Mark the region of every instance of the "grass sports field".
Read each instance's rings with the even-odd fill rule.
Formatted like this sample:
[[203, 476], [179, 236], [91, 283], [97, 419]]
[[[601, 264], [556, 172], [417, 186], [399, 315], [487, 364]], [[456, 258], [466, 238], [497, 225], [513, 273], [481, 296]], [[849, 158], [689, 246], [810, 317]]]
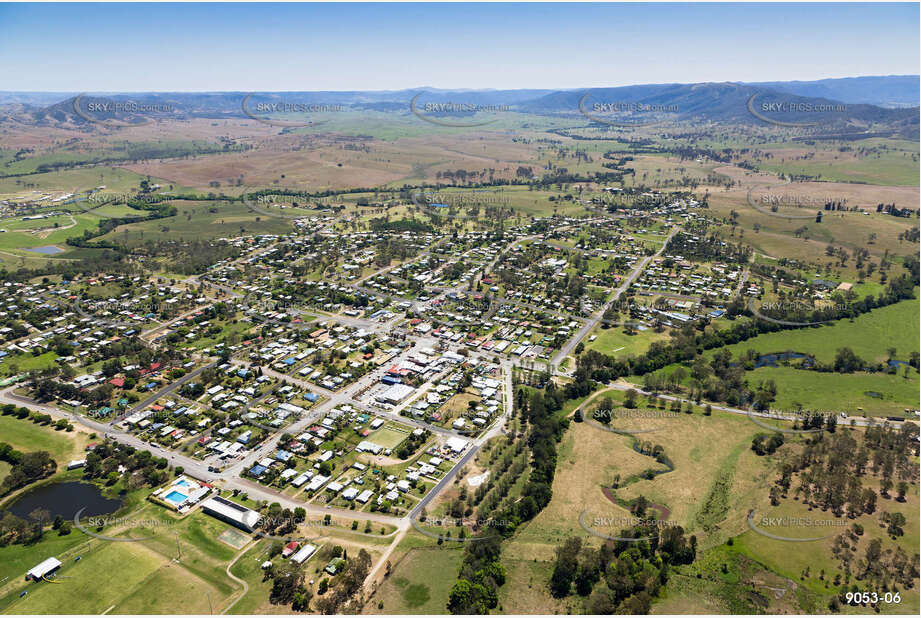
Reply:
[[391, 449], [395, 448], [408, 437], [409, 433], [406, 429], [402, 430], [390, 424], [386, 424], [368, 437], [368, 440], [387, 449]]
[[598, 338], [590, 343], [587, 338], [583, 340], [586, 350], [596, 350], [602, 353], [618, 357], [642, 354], [647, 350], [650, 344], [656, 341], [666, 341], [669, 337], [667, 330], [657, 334], [652, 327], [642, 331], [638, 331], [632, 335], [626, 334], [623, 327], [613, 326], [606, 328], [599, 326], [592, 330], [590, 334]]
[[[6, 591], [4, 611], [19, 613], [100, 613], [108, 611], [119, 613], [163, 613], [176, 612], [209, 613], [224, 604], [238, 587], [223, 571], [237, 551], [216, 539], [228, 526], [198, 512], [168, 526], [131, 526], [121, 533], [130, 536], [155, 535], [151, 539], [135, 542], [112, 542], [90, 538], [76, 530], [66, 537], [55, 537], [50, 532], [41, 544], [48, 555], [58, 555], [64, 564], [52, 582], [21, 583]], [[172, 520], [161, 507], [144, 502], [140, 509], [129, 516], [133, 521]], [[82, 542], [84, 547], [78, 551], [72, 550], [64, 557], [59, 538], [66, 539], [75, 545]], [[28, 554], [35, 563], [36, 553], [33, 548]], [[17, 577], [34, 563], [17, 570]], [[118, 578], [101, 575], [106, 573], [119, 573]], [[26, 597], [18, 597], [22, 590], [28, 590]], [[77, 555], [83, 556], [79, 561], [73, 560]]]

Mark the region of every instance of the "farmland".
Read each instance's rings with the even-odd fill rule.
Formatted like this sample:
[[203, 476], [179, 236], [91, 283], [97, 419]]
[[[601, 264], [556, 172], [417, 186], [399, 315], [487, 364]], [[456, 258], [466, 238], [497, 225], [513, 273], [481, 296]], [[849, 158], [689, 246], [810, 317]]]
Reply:
[[[143, 50], [125, 81], [123, 60], [104, 63], [60, 24], [72, 24], [68, 6], [0, 8], [10, 89], [0, 95], [0, 613], [19, 615], [733, 615], [916, 614], [919, 610], [919, 421], [921, 417], [921, 287], [918, 90], [914, 59], [918, 7], [909, 3], [840, 8], [592, 5], [526, 7], [380, 4], [357, 13], [338, 6], [293, 3], [269, 7], [136, 7], [78, 7], [98, 39]], [[789, 29], [784, 45], [750, 63], [732, 33]], [[625, 59], [616, 46], [634, 51], [616, 86], [595, 75]], [[806, 38], [826, 47], [820, 62], [791, 69], [789, 57], [818, 57]], [[270, 60], [239, 42], [279, 41]], [[306, 67], [288, 87], [278, 81], [296, 65]], [[809, 80], [810, 71], [854, 77]]]

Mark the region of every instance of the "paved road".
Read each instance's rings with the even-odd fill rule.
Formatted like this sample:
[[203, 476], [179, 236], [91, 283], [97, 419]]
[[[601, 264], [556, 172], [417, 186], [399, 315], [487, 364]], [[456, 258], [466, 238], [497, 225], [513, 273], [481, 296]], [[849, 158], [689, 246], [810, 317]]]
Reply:
[[611, 298], [596, 311], [575, 334], [571, 339], [567, 341], [553, 358], [552, 362], [553, 366], [559, 366], [566, 357], [572, 354], [578, 343], [588, 335], [601, 321], [605, 312], [629, 287], [644, 270], [651, 260], [662, 254], [671, 238], [680, 228], [674, 227], [663, 244], [655, 254], [643, 258], [631, 273], [617, 289]]
[[166, 386], [145, 399], [136, 404], [119, 417], [119, 420], [143, 409], [157, 401], [160, 398], [168, 395], [183, 385], [197, 377], [205, 370], [216, 366], [222, 361], [214, 360], [209, 363], [198, 368]]
[[485, 433], [472, 442], [463, 456], [457, 463], [415, 507], [408, 513], [407, 518], [412, 519], [417, 519], [422, 510], [443, 491], [456, 475], [470, 460], [474, 458], [482, 446], [489, 440], [505, 431], [507, 423], [511, 416], [513, 402], [511, 365], [509, 361], [504, 361], [503, 367], [505, 386], [505, 400], [503, 413]]
[[[10, 403], [48, 414], [58, 418], [66, 418], [108, 438], [167, 459], [174, 466], [182, 466], [192, 477], [217, 482], [225, 489], [240, 489], [256, 499], [278, 502], [291, 507], [301, 506], [309, 512], [328, 513], [350, 518], [377, 521], [399, 526], [400, 518], [376, 513], [366, 513], [307, 504], [290, 498], [282, 493], [239, 477], [239, 473], [275, 449], [281, 437], [281, 432], [270, 437], [251, 454], [221, 472], [208, 471], [209, 464], [144, 441], [140, 438], [106, 423], [97, 422], [80, 415], [66, 412], [58, 408], [40, 403], [10, 392], [18, 387], [14, 385], [0, 391], [0, 403]], [[335, 405], [326, 401], [322, 410], [318, 410], [297, 422], [298, 429], [293, 425], [285, 430], [292, 433], [298, 432]], [[163, 389], [158, 396], [162, 396], [172, 390]]]
[[[712, 409], [745, 416], [793, 422], [802, 420], [802, 418], [795, 415], [785, 414], [780, 414], [776, 412], [761, 412], [730, 407], [717, 404], [710, 404]], [[858, 426], [868, 426], [872, 424], [879, 424], [886, 420], [882, 418], [869, 418], [850, 416], [837, 416], [838, 424], [842, 426], [853, 423]], [[622, 391], [635, 390], [640, 396], [647, 396], [651, 394], [636, 385], [617, 382], [609, 384], [603, 390], [618, 390]], [[657, 393], [659, 398], [669, 401], [677, 401], [683, 403], [691, 403], [695, 405], [707, 405], [707, 401], [699, 404], [692, 400], [665, 394]]]

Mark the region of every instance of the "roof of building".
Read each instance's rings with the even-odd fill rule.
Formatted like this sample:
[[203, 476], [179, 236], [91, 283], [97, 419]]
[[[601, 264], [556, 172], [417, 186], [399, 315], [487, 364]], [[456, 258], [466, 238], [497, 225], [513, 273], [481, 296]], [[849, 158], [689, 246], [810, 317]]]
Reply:
[[254, 528], [260, 517], [259, 513], [228, 500], [219, 496], [215, 496], [202, 503], [202, 508], [243, 524], [251, 528]]
[[55, 569], [61, 566], [62, 563], [55, 557], [49, 557], [28, 571], [27, 576], [37, 579], [41, 578]]
[[291, 557], [291, 561], [299, 564], [303, 562], [307, 559], [316, 551], [317, 547], [311, 544], [305, 544], [300, 550]]
[[460, 452], [464, 450], [468, 445], [468, 441], [457, 437], [452, 437], [447, 440], [446, 444], [448, 448], [455, 452]]

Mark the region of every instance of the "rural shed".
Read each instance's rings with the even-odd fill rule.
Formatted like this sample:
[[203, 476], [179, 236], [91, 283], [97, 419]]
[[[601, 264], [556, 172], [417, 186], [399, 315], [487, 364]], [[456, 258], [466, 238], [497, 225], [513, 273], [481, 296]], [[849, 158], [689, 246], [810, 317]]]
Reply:
[[36, 581], [40, 580], [46, 575], [52, 572], [61, 566], [62, 563], [55, 557], [49, 557], [37, 565], [27, 572], [26, 577], [28, 579], [32, 579]]
[[297, 564], [300, 564], [307, 560], [316, 551], [317, 547], [311, 544], [305, 544], [300, 550], [291, 557], [291, 561]]

